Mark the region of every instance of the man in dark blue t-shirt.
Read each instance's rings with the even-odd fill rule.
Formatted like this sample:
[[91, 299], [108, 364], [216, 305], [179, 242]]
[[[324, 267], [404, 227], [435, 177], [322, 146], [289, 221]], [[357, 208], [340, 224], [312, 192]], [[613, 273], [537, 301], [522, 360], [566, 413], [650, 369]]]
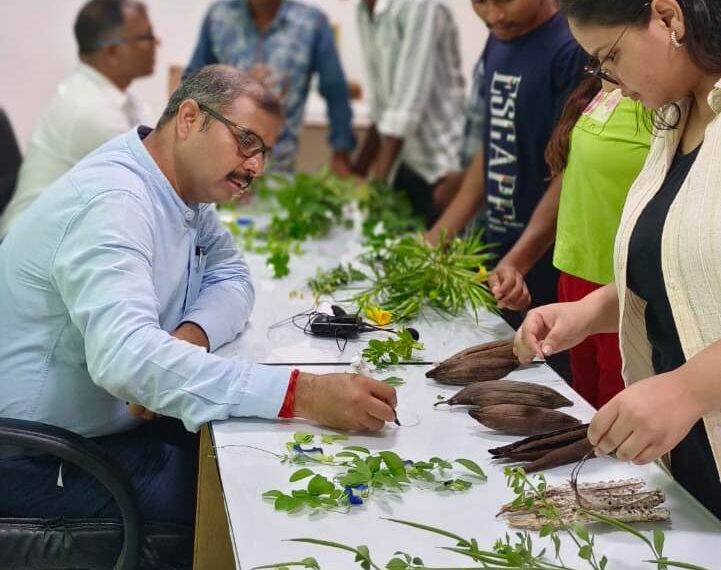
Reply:
[[[503, 259], [519, 238], [548, 188], [549, 171], [544, 159], [545, 148], [570, 92], [578, 84], [587, 56], [574, 40], [554, 0], [472, 0], [473, 8], [489, 27], [490, 36], [477, 69], [484, 74], [476, 83], [481, 91], [478, 100], [484, 107], [483, 146], [469, 167], [457, 196], [427, 237], [435, 242], [442, 228], [452, 233], [463, 228], [485, 203], [481, 224], [486, 228], [485, 241], [497, 244], [498, 261]], [[517, 266], [501, 272], [501, 266], [491, 285], [498, 285], [498, 279], [525, 279], [534, 306], [555, 302], [557, 276], [550, 252], [526, 272]], [[505, 306], [512, 309], [523, 307]]]

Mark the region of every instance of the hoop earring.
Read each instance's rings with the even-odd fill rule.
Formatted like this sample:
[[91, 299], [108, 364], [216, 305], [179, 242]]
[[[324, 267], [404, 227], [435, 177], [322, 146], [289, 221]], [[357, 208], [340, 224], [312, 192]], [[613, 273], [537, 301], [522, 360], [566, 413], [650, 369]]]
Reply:
[[685, 45], [678, 40], [678, 36], [676, 30], [672, 30], [671, 33], [671, 42], [674, 47], [678, 49], [683, 47]]

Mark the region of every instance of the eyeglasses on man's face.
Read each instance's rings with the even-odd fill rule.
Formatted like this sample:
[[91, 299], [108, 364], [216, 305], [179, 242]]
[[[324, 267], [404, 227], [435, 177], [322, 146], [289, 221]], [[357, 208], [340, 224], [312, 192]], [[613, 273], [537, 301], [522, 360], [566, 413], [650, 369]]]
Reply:
[[197, 102], [199, 109], [224, 124], [232, 133], [236, 141], [240, 154], [245, 158], [249, 159], [261, 153], [263, 161], [267, 161], [270, 155], [271, 149], [267, 147], [261, 137], [253, 131], [249, 129], [236, 124], [218, 112], [207, 106], [201, 103]]

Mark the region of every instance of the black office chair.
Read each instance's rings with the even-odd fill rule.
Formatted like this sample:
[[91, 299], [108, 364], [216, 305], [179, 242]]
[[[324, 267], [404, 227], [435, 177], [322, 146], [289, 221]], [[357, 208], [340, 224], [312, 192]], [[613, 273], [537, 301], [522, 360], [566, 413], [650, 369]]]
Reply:
[[168, 569], [189, 570], [192, 566], [193, 528], [167, 523], [151, 523], [141, 521], [136, 497], [128, 479], [120, 466], [93, 442], [65, 429], [36, 422], [14, 419], [0, 418], [0, 446], [15, 446], [53, 455], [77, 466], [92, 475], [109, 490], [120, 510], [122, 520], [106, 519], [42, 519], [0, 518], [0, 570], [48, 570], [70, 569], [97, 570], [149, 570]]
[[21, 156], [15, 135], [7, 116], [2, 108], [0, 108], [0, 215], [2, 213], [12, 197], [15, 189], [21, 162]]

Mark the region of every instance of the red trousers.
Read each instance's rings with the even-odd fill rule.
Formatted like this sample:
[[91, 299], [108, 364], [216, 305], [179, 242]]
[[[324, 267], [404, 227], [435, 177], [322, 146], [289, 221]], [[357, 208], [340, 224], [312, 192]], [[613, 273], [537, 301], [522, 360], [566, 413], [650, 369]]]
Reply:
[[[570, 361], [572, 377], [572, 387], [586, 400], [597, 409], [601, 407], [623, 389], [624, 385], [621, 374], [621, 359], [618, 335], [614, 333], [591, 335], [580, 344], [570, 350]], [[561, 272], [558, 283], [558, 302], [569, 302], [578, 301], [601, 286], [572, 275]]]

